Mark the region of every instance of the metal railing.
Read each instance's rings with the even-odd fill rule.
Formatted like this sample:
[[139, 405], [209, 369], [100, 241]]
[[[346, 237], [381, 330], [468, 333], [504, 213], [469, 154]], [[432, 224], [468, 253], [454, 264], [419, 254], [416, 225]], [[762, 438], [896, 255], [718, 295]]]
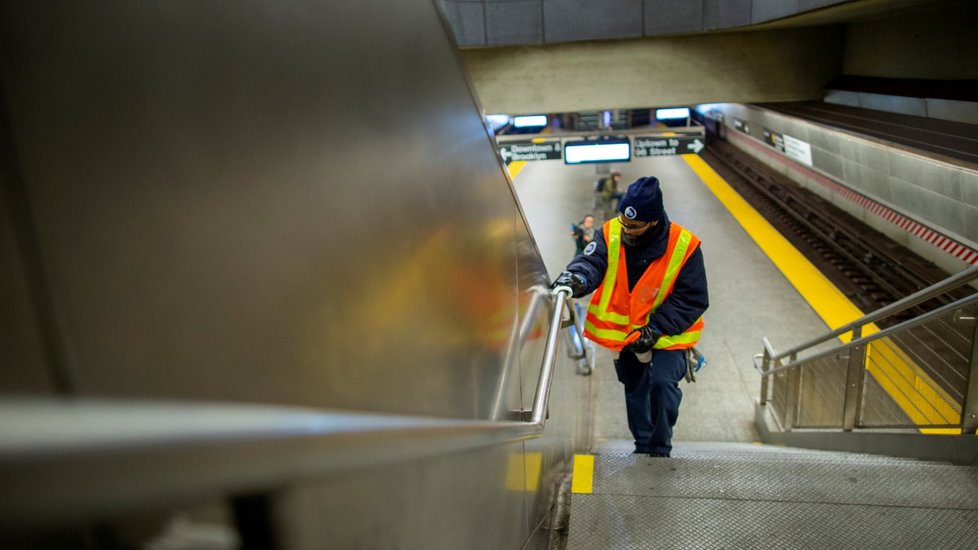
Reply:
[[[558, 351], [559, 333], [566, 324], [563, 313], [569, 292], [554, 293], [549, 330], [531, 411], [521, 411], [523, 420], [471, 420], [367, 413], [284, 406], [132, 400], [0, 398], [0, 529], [84, 520], [90, 514], [124, 511], [140, 506], [213, 497], [280, 485], [301, 476], [325, 476], [374, 465], [381, 465], [533, 439], [543, 434]], [[552, 295], [542, 290], [524, 317], [534, 318], [536, 309]], [[525, 341], [533, 322], [521, 323], [516, 345]]]
[[[886, 429], [910, 429], [948, 433], [976, 433], [978, 425], [978, 292], [880, 331], [876, 323], [906, 313], [910, 308], [946, 294], [978, 279], [978, 270], [976, 266], [803, 344], [778, 354], [767, 338], [763, 339], [764, 352], [755, 355], [755, 366], [762, 375], [760, 404], [770, 406], [782, 429], [817, 428], [851, 430], [861, 428]], [[826, 348], [827, 343], [839, 338], [843, 343]]]
[[565, 333], [567, 338], [569, 358], [577, 362], [577, 373], [581, 375], [589, 375], [593, 372], [594, 364], [594, 344], [584, 336], [584, 321], [586, 314], [585, 308], [578, 303], [568, 300], [568, 310], [570, 314], [570, 322]]

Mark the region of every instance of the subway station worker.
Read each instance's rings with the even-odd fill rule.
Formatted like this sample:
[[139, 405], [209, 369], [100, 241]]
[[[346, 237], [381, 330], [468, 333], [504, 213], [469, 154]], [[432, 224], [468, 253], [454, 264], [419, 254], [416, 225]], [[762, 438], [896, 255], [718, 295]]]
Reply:
[[628, 424], [635, 441], [635, 452], [655, 457], [669, 457], [672, 449], [671, 437], [683, 395], [678, 383], [686, 375], [686, 351], [697, 343], [704, 325], [701, 317], [709, 305], [706, 275], [699, 239], [684, 227], [670, 221], [664, 209], [660, 183], [656, 177], [642, 177], [630, 185], [618, 204], [619, 215], [607, 221], [580, 255], [576, 256], [550, 287], [570, 287], [573, 297], [582, 297], [593, 292], [585, 319], [585, 334], [589, 339], [617, 353], [614, 363], [618, 378], [624, 386]]

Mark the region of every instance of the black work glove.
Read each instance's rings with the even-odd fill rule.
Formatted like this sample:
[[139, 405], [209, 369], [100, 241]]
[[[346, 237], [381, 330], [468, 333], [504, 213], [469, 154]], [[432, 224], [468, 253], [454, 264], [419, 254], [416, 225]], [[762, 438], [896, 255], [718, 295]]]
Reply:
[[553, 290], [561, 286], [569, 287], [571, 289], [573, 298], [578, 298], [584, 295], [586, 291], [586, 282], [582, 276], [578, 274], [566, 271], [565, 271], [556, 278], [550, 286], [550, 289]]
[[647, 325], [632, 331], [629, 336], [633, 333], [639, 333], [639, 337], [635, 340], [623, 348], [623, 351], [627, 351], [638, 354], [650, 351], [661, 335], [658, 330], [650, 325]]

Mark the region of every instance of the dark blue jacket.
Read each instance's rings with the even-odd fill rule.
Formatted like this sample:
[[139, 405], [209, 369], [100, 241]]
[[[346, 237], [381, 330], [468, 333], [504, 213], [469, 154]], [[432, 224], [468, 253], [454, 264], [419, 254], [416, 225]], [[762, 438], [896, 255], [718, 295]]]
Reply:
[[[684, 332], [702, 315], [709, 306], [706, 275], [701, 247], [697, 247], [682, 268], [678, 275], [672, 292], [651, 316], [649, 324], [661, 334], [674, 335]], [[671, 224], [667, 216], [652, 229], [651, 235], [645, 235], [636, 247], [628, 247], [625, 257], [630, 291], [653, 261], [664, 255], [668, 246], [669, 228]], [[586, 281], [588, 293], [592, 292], [602, 283], [607, 267], [607, 247], [602, 228], [595, 232], [593, 243], [596, 245], [590, 254], [585, 253], [577, 256], [569, 263], [566, 270], [581, 275]]]

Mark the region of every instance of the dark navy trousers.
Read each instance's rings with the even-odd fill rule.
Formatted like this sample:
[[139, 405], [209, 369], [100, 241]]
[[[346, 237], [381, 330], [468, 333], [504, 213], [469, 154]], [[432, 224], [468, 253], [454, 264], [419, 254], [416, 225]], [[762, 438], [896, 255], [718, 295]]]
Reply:
[[619, 359], [614, 362], [618, 378], [624, 385], [628, 424], [635, 441], [636, 453], [670, 453], [672, 448], [671, 440], [673, 427], [677, 419], [682, 393], [678, 384], [684, 377], [686, 370], [686, 350], [653, 350], [651, 363], [641, 363], [633, 353], [625, 351], [621, 352]]

